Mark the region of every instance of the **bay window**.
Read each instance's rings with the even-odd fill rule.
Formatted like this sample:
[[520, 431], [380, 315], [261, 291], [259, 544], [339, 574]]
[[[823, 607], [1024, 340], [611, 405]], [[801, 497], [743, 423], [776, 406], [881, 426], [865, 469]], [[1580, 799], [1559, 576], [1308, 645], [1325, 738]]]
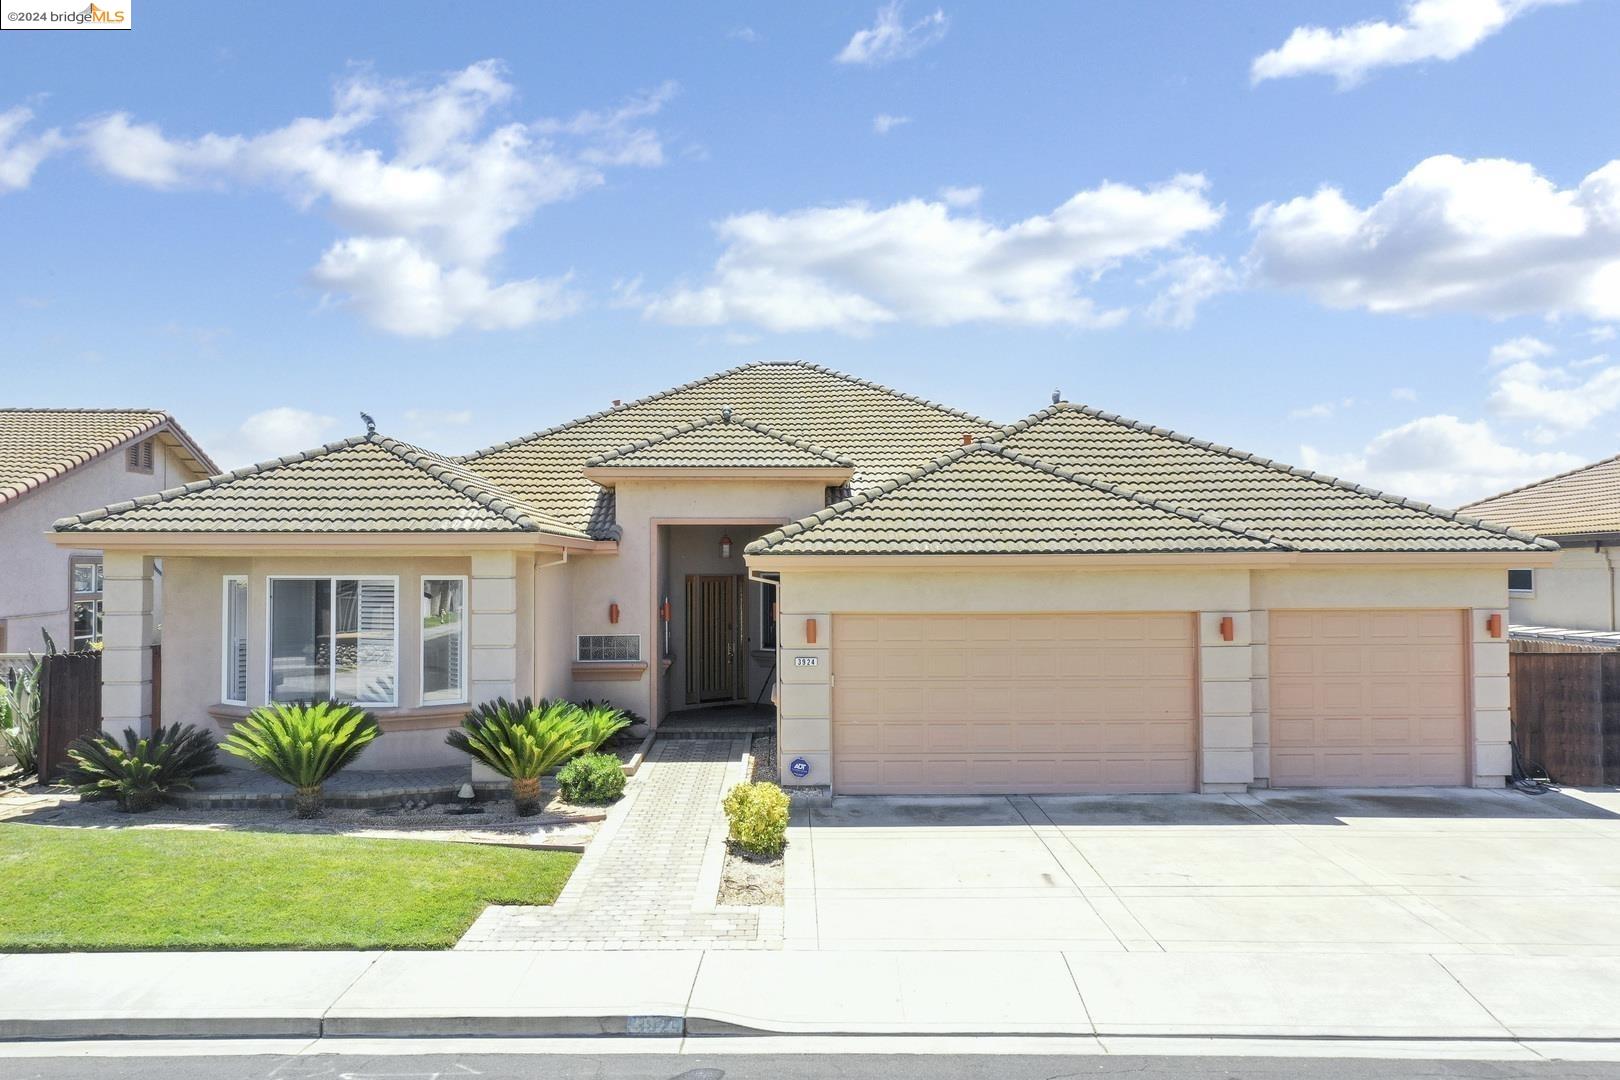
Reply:
[[423, 577], [421, 662], [422, 668], [421, 701], [423, 705], [462, 703], [467, 700], [466, 681], [466, 599], [467, 579], [463, 577]]
[[231, 575], [224, 578], [223, 621], [223, 640], [224, 644], [222, 700], [228, 704], [247, 705], [248, 663], [247, 630], [248, 618], [248, 579], [244, 576]]
[[397, 577], [274, 577], [269, 580], [269, 653], [268, 696], [271, 701], [301, 701], [333, 698], [363, 704], [390, 706], [397, 704]]

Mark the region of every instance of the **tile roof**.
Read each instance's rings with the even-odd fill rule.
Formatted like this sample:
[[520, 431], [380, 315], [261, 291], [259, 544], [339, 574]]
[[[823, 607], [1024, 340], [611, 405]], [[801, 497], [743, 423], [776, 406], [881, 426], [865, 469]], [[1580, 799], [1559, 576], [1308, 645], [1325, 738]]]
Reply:
[[1211, 514], [1230, 524], [1273, 537], [1298, 550], [1316, 552], [1475, 551], [1530, 551], [1556, 548], [1555, 542], [1483, 522], [1414, 500], [1405, 499], [1084, 406], [1060, 402], [1002, 430], [999, 441], [1010, 450], [1192, 511]]
[[702, 420], [678, 425], [650, 439], [640, 440], [588, 459], [585, 467], [678, 468], [781, 468], [850, 469], [855, 464], [848, 457], [832, 454], [805, 440], [786, 435], [726, 410]]
[[1620, 533], [1620, 455], [1474, 502], [1462, 508], [1468, 514], [1542, 535], [1559, 536]]
[[746, 547], [750, 554], [808, 555], [939, 554], [1060, 554], [1287, 551], [1288, 546], [1268, 537], [1227, 523], [1212, 515], [1192, 511], [1020, 455], [997, 444], [981, 442], [953, 451], [916, 470], [761, 537]]
[[639, 440], [652, 440], [680, 423], [700, 421], [727, 407], [757, 423], [855, 462], [854, 490], [903, 474], [961, 443], [963, 434], [987, 435], [999, 426], [991, 421], [823, 367], [800, 362], [772, 362], [742, 366], [466, 456], [462, 460], [502, 488], [525, 497], [575, 527], [584, 528], [603, 517], [604, 490], [580, 474], [587, 461]]
[[368, 434], [230, 472], [191, 484], [62, 519], [54, 526], [61, 531], [131, 531], [161, 533], [234, 532], [294, 533], [411, 532], [542, 532], [584, 539], [586, 534], [550, 517], [543, 510], [507, 494], [459, 462], [377, 434]]
[[162, 431], [172, 432], [180, 454], [194, 462], [200, 475], [217, 469], [165, 411], [146, 409], [68, 409], [0, 408], [0, 506], [7, 502], [140, 437]]

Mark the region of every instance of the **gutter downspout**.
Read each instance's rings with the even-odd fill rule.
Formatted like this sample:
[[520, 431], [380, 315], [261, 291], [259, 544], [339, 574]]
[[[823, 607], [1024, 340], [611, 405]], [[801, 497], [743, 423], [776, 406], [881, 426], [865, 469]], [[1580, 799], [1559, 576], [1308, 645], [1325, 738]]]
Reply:
[[[570, 560], [570, 549], [565, 547], [561, 549], [561, 558], [546, 562], [535, 561], [533, 568], [534, 572], [531, 582], [531, 611], [533, 615], [530, 633], [531, 667], [531, 682], [536, 685], [539, 681], [538, 643], [540, 621], [539, 593], [541, 585], [541, 576], [539, 571], [552, 567], [566, 565]], [[569, 696], [573, 695], [571, 682], [569, 688]], [[562, 696], [560, 695], [540, 695], [536, 696]], [[533, 687], [538, 692], [538, 684]]]
[[1603, 556], [1608, 573], [1609, 615], [1609, 631], [1620, 629], [1620, 624], [1617, 624], [1617, 583], [1615, 575], [1615, 566], [1612, 549], [1604, 546], [1601, 540], [1595, 540], [1594, 544], [1595, 552]]

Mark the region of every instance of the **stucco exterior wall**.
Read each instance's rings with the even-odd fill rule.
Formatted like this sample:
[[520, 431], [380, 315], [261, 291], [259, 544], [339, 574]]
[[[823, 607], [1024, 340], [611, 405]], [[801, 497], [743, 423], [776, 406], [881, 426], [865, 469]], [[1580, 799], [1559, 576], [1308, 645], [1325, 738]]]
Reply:
[[[633, 681], [602, 681], [574, 676], [573, 692], [576, 696], [603, 698], [655, 720], [659, 718], [653, 702], [662, 702], [661, 636], [657, 610], [660, 600], [658, 524], [736, 523], [784, 524], [823, 508], [825, 484], [821, 481], [662, 479], [617, 481], [616, 512], [621, 532], [618, 555], [581, 557], [571, 565], [575, 634], [641, 634], [648, 668], [644, 676]], [[738, 573], [745, 573], [745, 559], [739, 547], [733, 557]], [[619, 604], [620, 623], [609, 623], [609, 604]]]
[[[1176, 568], [1131, 570], [976, 568], [836, 568], [781, 571], [780, 609], [779, 762], [784, 783], [825, 784], [832, 777], [830, 751], [833, 615], [846, 613], [1082, 611], [1185, 611], [1197, 614], [1199, 629], [1200, 780], [1203, 791], [1226, 791], [1269, 782], [1269, 616], [1274, 609], [1449, 609], [1468, 616], [1470, 757], [1475, 785], [1500, 787], [1510, 769], [1506, 639], [1491, 638], [1486, 628], [1491, 613], [1507, 614], [1506, 573], [1497, 567], [1342, 567], [1265, 569]], [[796, 781], [788, 765], [797, 756], [809, 763], [810, 776]], [[1229, 640], [1221, 631], [1224, 619], [1231, 619]]]
[[[42, 629], [48, 631], [61, 649], [67, 648], [70, 632], [69, 621], [70, 593], [69, 566], [72, 556], [100, 554], [90, 536], [82, 548], [58, 548], [47, 536], [55, 521], [63, 517], [186, 483], [199, 478], [160, 442], [151, 474], [128, 472], [122, 451], [108, 454], [0, 507], [0, 620], [6, 625], [6, 652], [43, 652]], [[157, 578], [157, 617], [161, 623], [162, 577]]]
[[1531, 595], [1514, 594], [1509, 597], [1511, 623], [1603, 631], [1617, 629], [1617, 591], [1620, 587], [1620, 567], [1616, 567], [1613, 547], [1587, 545], [1564, 547], [1555, 566], [1535, 569], [1533, 579], [1534, 589]]

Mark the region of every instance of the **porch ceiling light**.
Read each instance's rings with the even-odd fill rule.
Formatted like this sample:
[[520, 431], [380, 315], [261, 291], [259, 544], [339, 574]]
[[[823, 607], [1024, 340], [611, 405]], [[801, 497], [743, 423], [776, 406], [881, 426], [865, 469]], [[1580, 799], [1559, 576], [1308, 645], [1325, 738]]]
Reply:
[[720, 538], [720, 554], [722, 558], [728, 559], [731, 557], [732, 545], [732, 541], [728, 533]]

